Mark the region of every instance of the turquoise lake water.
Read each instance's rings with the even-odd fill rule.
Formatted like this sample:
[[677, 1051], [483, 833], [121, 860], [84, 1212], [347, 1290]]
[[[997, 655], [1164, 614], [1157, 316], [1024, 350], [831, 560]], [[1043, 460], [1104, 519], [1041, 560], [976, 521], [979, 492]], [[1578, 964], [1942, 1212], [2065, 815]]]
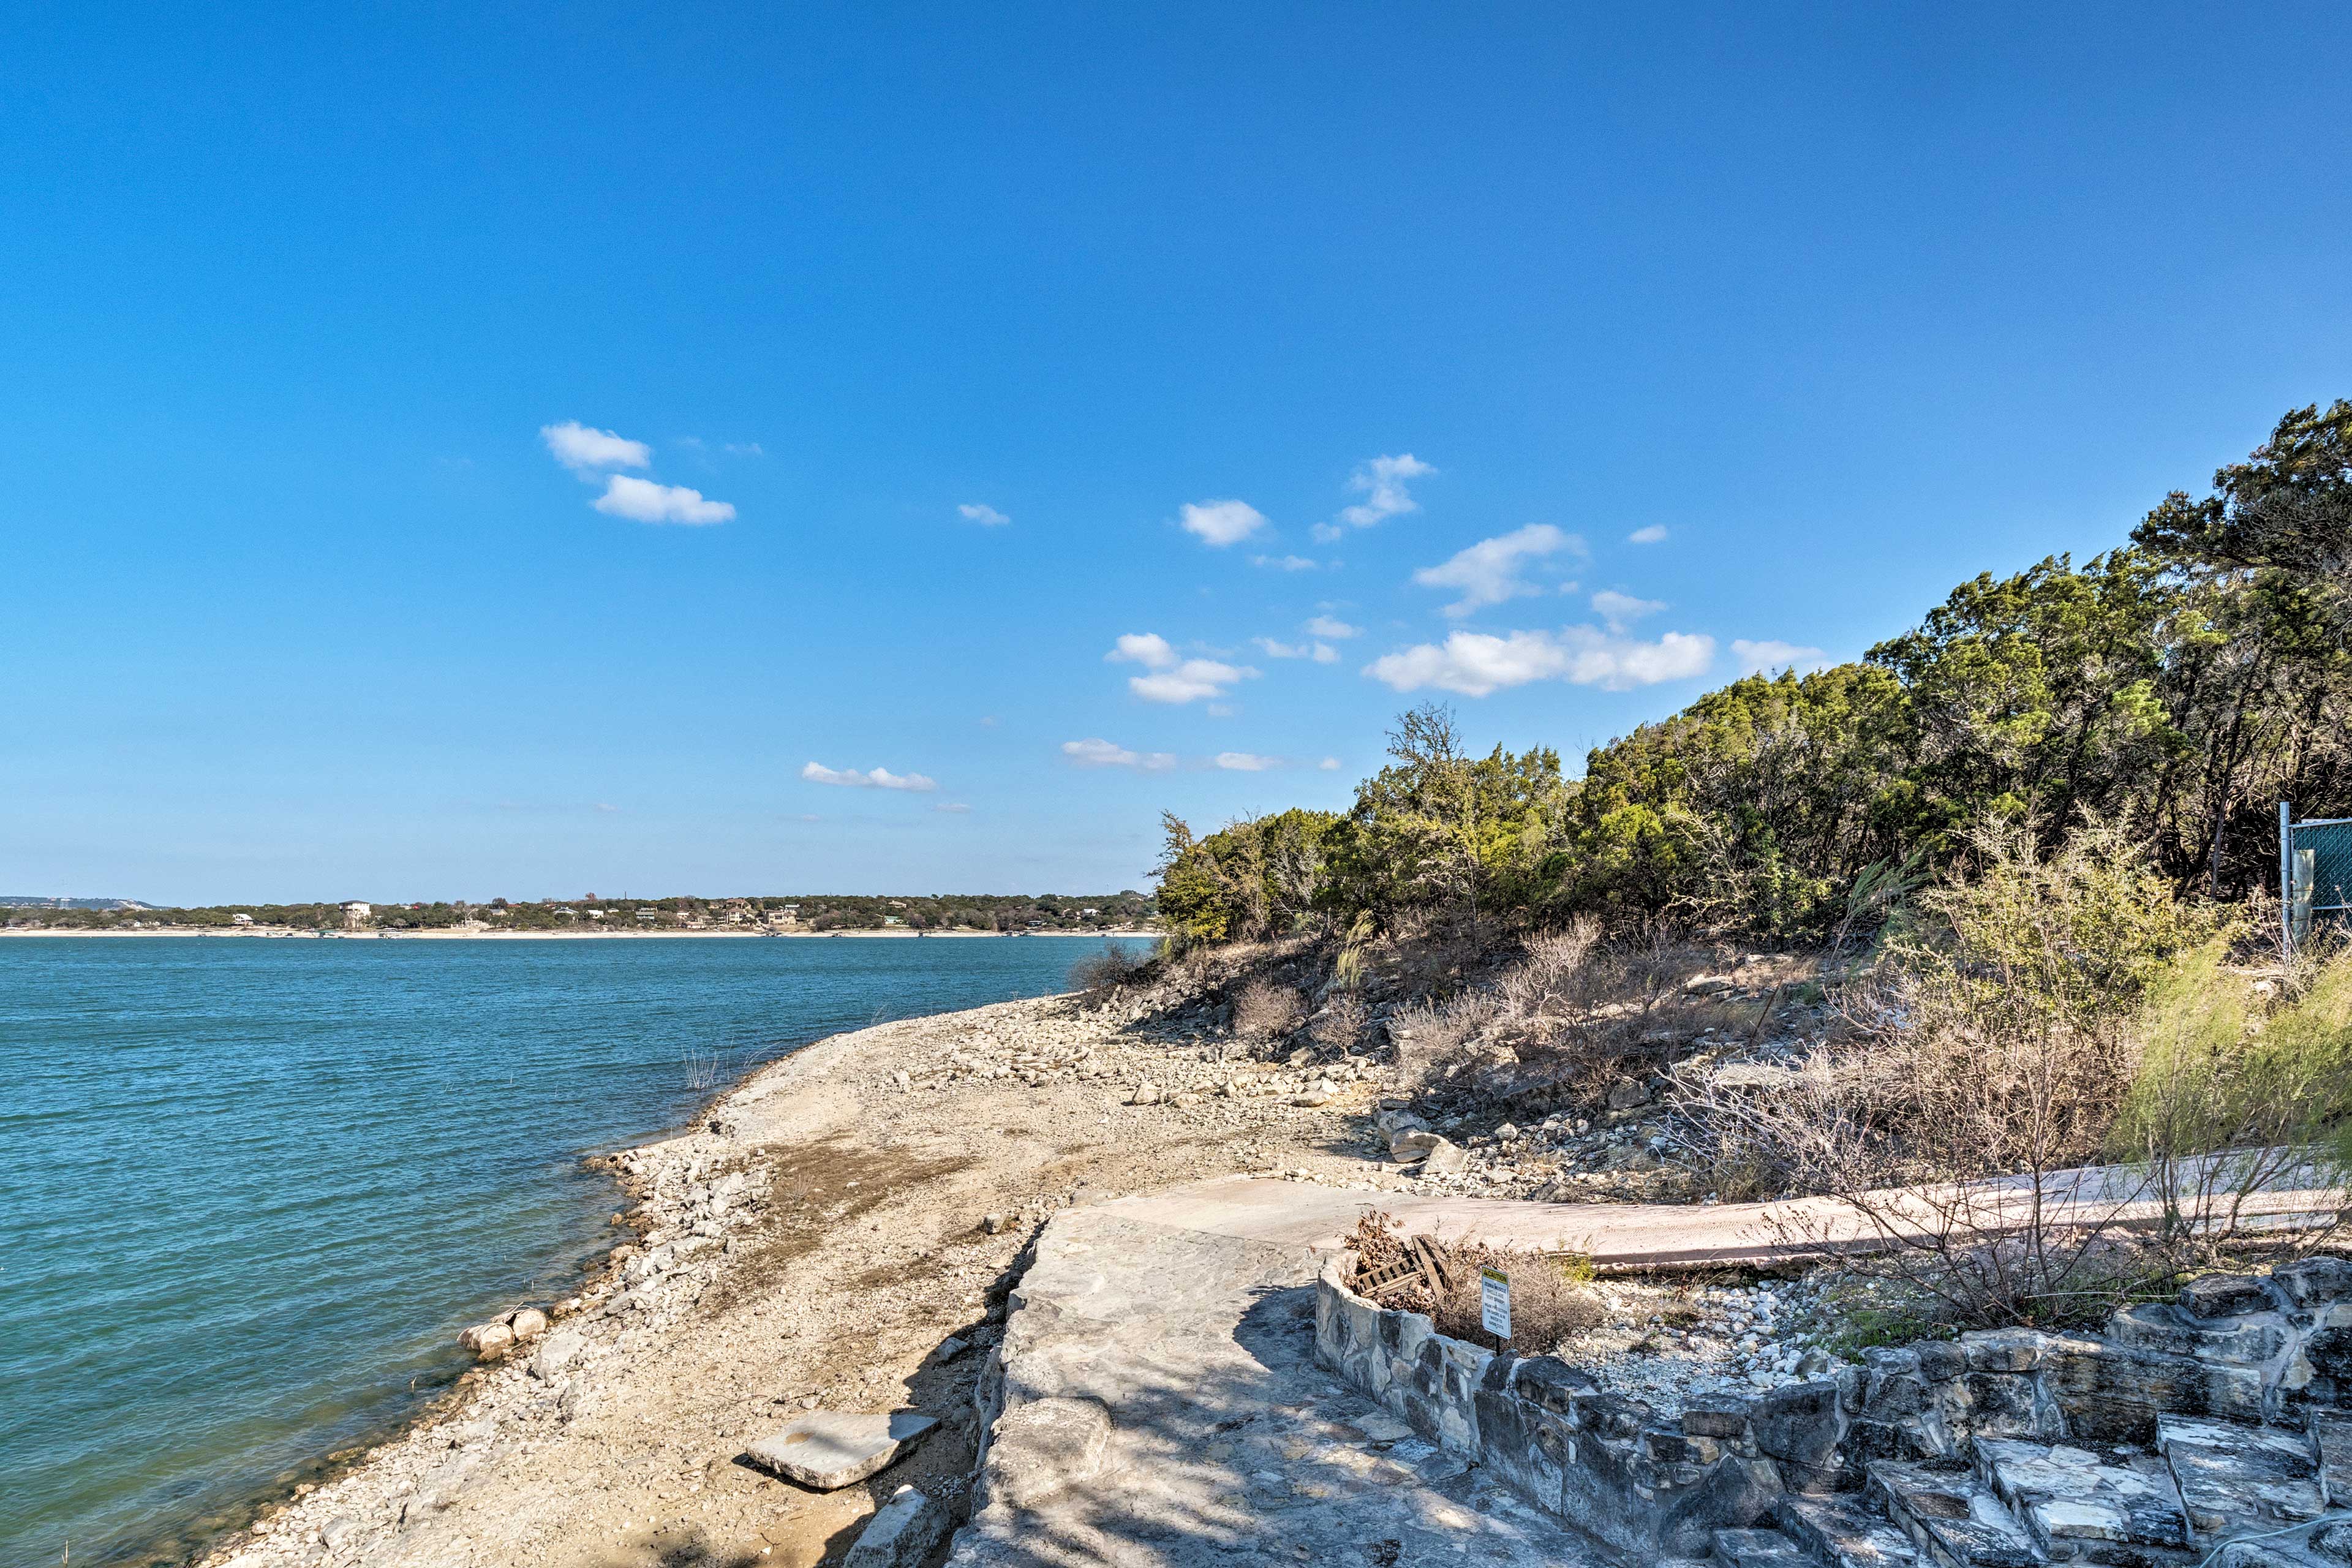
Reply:
[[610, 1242], [614, 1189], [578, 1158], [678, 1127], [709, 1099], [712, 1066], [721, 1087], [750, 1066], [848, 1027], [1065, 989], [1064, 975], [1101, 939], [470, 942], [170, 939], [0, 940], [0, 1564], [56, 1563], [69, 1539], [75, 1564], [173, 1563], [334, 1448], [385, 1429], [448, 1384], [466, 1363], [452, 1337], [494, 1306], [568, 1294], [586, 1258]]

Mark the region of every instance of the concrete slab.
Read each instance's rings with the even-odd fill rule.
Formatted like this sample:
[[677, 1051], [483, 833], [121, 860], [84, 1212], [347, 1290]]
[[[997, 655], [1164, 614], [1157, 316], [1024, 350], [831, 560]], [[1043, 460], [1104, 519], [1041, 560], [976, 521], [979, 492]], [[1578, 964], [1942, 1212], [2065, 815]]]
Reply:
[[1483, 1471], [1414, 1437], [1313, 1362], [1315, 1255], [1307, 1248], [1139, 1222], [1107, 1206], [1062, 1214], [1037, 1238], [1035, 1258], [1012, 1296], [1005, 1336], [991, 1373], [991, 1420], [971, 1521], [956, 1537], [950, 1568], [1234, 1568], [1241, 1563], [1304, 1563], [1332, 1568], [1451, 1568], [1465, 1561], [1519, 1568], [1601, 1568], [1601, 1551], [1516, 1497]]
[[817, 1490], [835, 1490], [868, 1478], [893, 1462], [937, 1426], [937, 1419], [911, 1413], [854, 1413], [817, 1411], [792, 1421], [782, 1429], [750, 1445], [744, 1453], [752, 1462], [778, 1475]]

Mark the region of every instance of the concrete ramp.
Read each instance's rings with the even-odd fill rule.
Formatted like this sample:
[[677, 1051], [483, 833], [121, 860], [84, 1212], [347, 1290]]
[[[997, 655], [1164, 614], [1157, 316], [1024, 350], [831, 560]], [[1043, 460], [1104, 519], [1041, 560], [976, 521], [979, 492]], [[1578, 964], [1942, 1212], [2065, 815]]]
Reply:
[[[1886, 1245], [1880, 1229], [1847, 1205], [1822, 1199], [1706, 1205], [1561, 1204], [1446, 1195], [1430, 1196], [1333, 1188], [1309, 1183], [1236, 1176], [1198, 1182], [1102, 1205], [1102, 1210], [1142, 1222], [1238, 1238], [1331, 1250], [1340, 1247], [1362, 1214], [1376, 1207], [1392, 1215], [1403, 1231], [1532, 1250], [1585, 1252], [1604, 1273], [1696, 1267], [1761, 1266]], [[2161, 1218], [2163, 1206], [2147, 1196], [2146, 1177], [2131, 1168], [2109, 1166], [2063, 1172], [2044, 1179], [2044, 1212], [2054, 1225], [2152, 1225]], [[1927, 1194], [1885, 1194], [1888, 1215], [1923, 1235], [1935, 1231], [1937, 1205], [1966, 1207], [1974, 1227], [1990, 1234], [2020, 1226], [2031, 1207], [2031, 1189], [2024, 1177], [2012, 1177], [1942, 1188]], [[2341, 1189], [2284, 1185], [2250, 1195], [2240, 1208], [2244, 1224], [2293, 1226], [2334, 1215], [2352, 1200]]]

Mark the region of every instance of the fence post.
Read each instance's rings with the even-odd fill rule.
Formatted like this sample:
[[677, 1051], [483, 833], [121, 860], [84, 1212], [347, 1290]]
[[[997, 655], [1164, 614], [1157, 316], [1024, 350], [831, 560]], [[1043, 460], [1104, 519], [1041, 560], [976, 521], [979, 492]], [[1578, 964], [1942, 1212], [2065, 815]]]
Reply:
[[2292, 830], [2290, 804], [2283, 799], [2279, 805], [2280, 857], [2280, 891], [2283, 952], [2291, 960], [2293, 955], [2292, 898]]

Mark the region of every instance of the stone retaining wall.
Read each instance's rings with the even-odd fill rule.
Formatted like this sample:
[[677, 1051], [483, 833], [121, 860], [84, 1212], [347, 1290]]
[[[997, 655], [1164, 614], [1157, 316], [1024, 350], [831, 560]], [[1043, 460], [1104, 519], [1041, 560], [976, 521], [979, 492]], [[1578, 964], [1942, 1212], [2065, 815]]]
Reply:
[[1318, 1359], [1433, 1441], [1491, 1467], [1531, 1500], [1630, 1556], [1706, 1556], [1716, 1530], [1756, 1525], [1784, 1494], [1855, 1490], [1870, 1460], [1961, 1457], [1978, 1436], [2138, 1444], [2153, 1441], [2158, 1414], [2314, 1429], [2352, 1405], [2352, 1263], [2324, 1257], [2282, 1267], [2271, 1277], [2210, 1277], [2183, 1290], [2179, 1303], [2137, 1305], [2115, 1313], [2105, 1338], [2006, 1330], [1866, 1352], [1864, 1365], [1753, 1396], [1702, 1401], [1668, 1419], [1641, 1402], [1601, 1390], [1589, 1376], [1554, 1357], [1504, 1357], [1437, 1333], [1427, 1316], [1381, 1309], [1349, 1289], [1356, 1259], [1342, 1253], [1323, 1268], [1318, 1286]]

